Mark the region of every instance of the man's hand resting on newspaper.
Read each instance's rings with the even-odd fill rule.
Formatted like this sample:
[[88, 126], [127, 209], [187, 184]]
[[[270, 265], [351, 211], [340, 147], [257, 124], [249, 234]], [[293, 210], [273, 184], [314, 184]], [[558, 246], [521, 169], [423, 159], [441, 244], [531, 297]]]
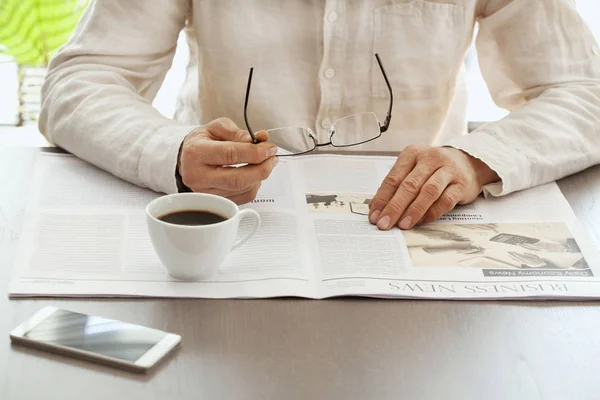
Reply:
[[458, 204], [467, 204], [475, 200], [479, 194], [483, 185], [499, 180], [498, 175], [484, 163], [460, 150], [449, 148], [418, 146], [408, 146], [400, 154], [395, 164], [384, 180], [370, 204], [369, 220], [385, 231], [398, 224], [401, 229], [411, 229], [414, 225], [433, 221], [452, 209]]
[[[220, 118], [203, 126], [199, 127], [186, 136], [183, 142], [178, 162], [178, 170], [182, 178], [183, 183], [194, 192], [210, 193], [226, 197], [238, 204], [243, 204], [254, 200], [262, 181], [268, 178], [273, 168], [277, 165], [278, 159], [275, 155], [278, 148], [272, 143], [267, 143], [268, 135], [266, 131], [261, 131], [256, 134], [259, 144], [252, 144], [251, 138], [248, 132], [240, 129], [234, 122], [227, 118]], [[240, 167], [229, 167], [237, 164], [248, 164]]]

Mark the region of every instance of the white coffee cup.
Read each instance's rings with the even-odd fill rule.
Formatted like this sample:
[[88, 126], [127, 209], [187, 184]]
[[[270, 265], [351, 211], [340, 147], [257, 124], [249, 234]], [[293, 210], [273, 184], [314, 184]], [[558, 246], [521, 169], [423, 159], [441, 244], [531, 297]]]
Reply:
[[[155, 250], [161, 261], [172, 277], [181, 280], [201, 280], [213, 277], [226, 258], [230, 251], [237, 248], [251, 237], [258, 229], [260, 225], [260, 218], [258, 213], [251, 209], [240, 210], [235, 203], [223, 197], [209, 194], [191, 193], [183, 193], [162, 196], [149, 203], [146, 209], [148, 231]], [[208, 225], [181, 225], [169, 223], [158, 219], [168, 214], [180, 211], [192, 211], [192, 210], [212, 212], [226, 218], [224, 221]], [[254, 219], [252, 230], [242, 238], [236, 241], [240, 220], [246, 217]]]

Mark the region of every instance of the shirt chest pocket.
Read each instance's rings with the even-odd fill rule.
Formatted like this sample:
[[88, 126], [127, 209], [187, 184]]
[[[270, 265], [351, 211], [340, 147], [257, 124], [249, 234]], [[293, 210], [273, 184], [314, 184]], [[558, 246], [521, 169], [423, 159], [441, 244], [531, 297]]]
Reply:
[[[415, 0], [408, 2], [400, 2], [381, 6], [373, 9], [373, 50], [380, 55], [396, 97], [411, 100], [437, 98], [450, 90], [467, 49], [472, 28], [467, 21], [464, 8], [459, 5], [419, 0]], [[390, 96], [378, 65], [372, 64], [372, 96], [380, 98]]]

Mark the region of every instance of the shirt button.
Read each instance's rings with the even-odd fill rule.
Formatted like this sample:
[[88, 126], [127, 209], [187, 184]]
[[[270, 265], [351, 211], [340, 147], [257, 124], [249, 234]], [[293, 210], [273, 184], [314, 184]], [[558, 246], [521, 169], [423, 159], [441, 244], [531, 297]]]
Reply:
[[325, 70], [325, 74], [324, 72], [326, 78], [331, 79], [335, 76], [335, 70], [330, 68], [329, 68]]
[[338, 16], [336, 12], [331, 12], [328, 16], [327, 18], [329, 22], [334, 22], [336, 21]]
[[596, 45], [595, 44], [592, 48], [592, 52], [594, 55], [598, 55], [600, 54], [600, 50], [598, 46]]
[[326, 118], [321, 121], [321, 127], [325, 129], [328, 129], [331, 125], [330, 119]]

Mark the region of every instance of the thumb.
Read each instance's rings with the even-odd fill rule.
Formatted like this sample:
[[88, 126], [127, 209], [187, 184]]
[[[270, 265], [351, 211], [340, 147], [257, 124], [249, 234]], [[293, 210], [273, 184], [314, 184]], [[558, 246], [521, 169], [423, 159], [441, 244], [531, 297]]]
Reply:
[[246, 135], [251, 142], [251, 139], [248, 133], [242, 130], [230, 119], [225, 117], [221, 117], [212, 121], [205, 125], [205, 127], [212, 140], [225, 141], [244, 142], [248, 141], [245, 137]]
[[[262, 131], [255, 132], [255, 136], [258, 141], [261, 142], [267, 142], [269, 137], [268, 132], [264, 130], [260, 130]], [[248, 132], [248, 136], [250, 136], [249, 134]]]
[[[253, 143], [252, 138], [249, 132], [245, 130], [240, 130], [236, 134], [235, 138], [230, 140], [233, 141], [247, 143]], [[269, 136], [267, 131], [262, 130], [254, 133], [254, 135], [258, 142], [267, 142]]]
[[[220, 141], [227, 141], [247, 143], [252, 143], [252, 138], [248, 131], [240, 129], [230, 118], [222, 117], [208, 123], [205, 127], [212, 139]], [[268, 135], [266, 131], [260, 131], [255, 134], [255, 136], [260, 143], [268, 140]]]

